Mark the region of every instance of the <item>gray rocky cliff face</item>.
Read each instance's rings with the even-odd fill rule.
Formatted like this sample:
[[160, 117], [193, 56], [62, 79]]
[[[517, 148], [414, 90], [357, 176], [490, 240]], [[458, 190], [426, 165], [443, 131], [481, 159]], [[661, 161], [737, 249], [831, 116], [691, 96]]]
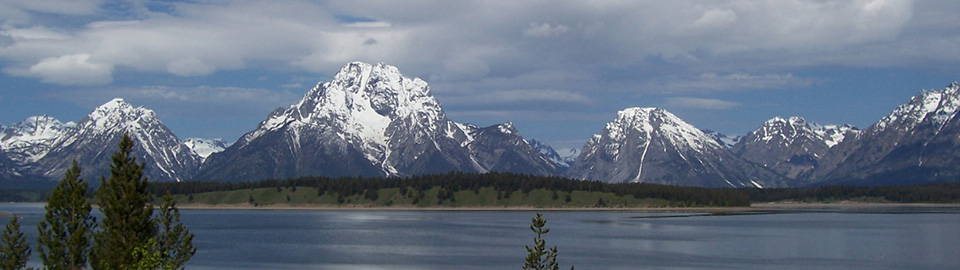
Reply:
[[881, 120], [860, 132], [854, 139], [845, 140], [836, 146], [827, 157], [823, 159], [820, 166], [805, 177], [808, 184], [901, 185], [956, 181], [960, 175], [960, 167], [956, 166], [957, 159], [960, 155], [960, 119], [956, 118], [957, 110], [960, 105], [960, 84], [954, 83], [942, 89], [920, 92], [908, 102], [899, 106]]
[[510, 122], [502, 124], [481, 128], [470, 126], [466, 128], [471, 139], [467, 146], [473, 156], [485, 171], [508, 172], [547, 176], [559, 174], [563, 169], [554, 163], [533, 145], [522, 137]]
[[417, 78], [404, 77], [397, 68], [389, 65], [354, 62], [343, 67], [334, 77], [332, 81], [319, 84], [307, 93], [301, 101], [285, 109], [276, 110], [254, 130], [244, 135], [235, 143], [222, 152], [210, 155], [197, 178], [199, 180], [236, 181], [307, 176], [401, 176], [452, 172], [482, 172], [494, 170], [511, 171], [541, 171], [542, 164], [527, 164], [542, 158], [538, 152], [530, 153], [512, 140], [487, 139], [486, 132], [471, 134], [475, 130], [463, 130], [468, 126], [453, 122], [447, 118], [439, 103], [431, 94], [427, 83]]
[[667, 111], [656, 108], [629, 108], [619, 112], [615, 120], [607, 124], [605, 128], [586, 143], [581, 154], [567, 172], [568, 176], [580, 179], [619, 183], [624, 182], [650, 183], [674, 185], [714, 187], [777, 187], [785, 185], [784, 179], [766, 168], [739, 158], [706, 134]]
[[117, 150], [117, 145], [125, 132], [135, 141], [133, 153], [137, 160], [145, 164], [145, 176], [151, 181], [182, 181], [192, 179], [199, 168], [201, 159], [186, 146], [158, 119], [153, 111], [145, 108], [135, 108], [121, 99], [114, 99], [100, 106], [80, 121], [75, 128], [59, 137], [51, 144], [49, 151], [38, 160], [33, 172], [52, 180], [59, 180], [71, 165], [72, 161], [76, 160], [83, 170], [83, 177], [91, 181], [103, 176], [109, 176], [109, 169], [112, 162], [111, 157]]
[[829, 154], [831, 147], [842, 141], [847, 137], [855, 137], [858, 131], [853, 127], [846, 125], [836, 125], [824, 126], [808, 123], [805, 119], [798, 117], [783, 118], [777, 117], [767, 121], [757, 129], [749, 133], [739, 140], [731, 149], [736, 154], [742, 158], [762, 165], [790, 179], [795, 179], [817, 167], [821, 159]]

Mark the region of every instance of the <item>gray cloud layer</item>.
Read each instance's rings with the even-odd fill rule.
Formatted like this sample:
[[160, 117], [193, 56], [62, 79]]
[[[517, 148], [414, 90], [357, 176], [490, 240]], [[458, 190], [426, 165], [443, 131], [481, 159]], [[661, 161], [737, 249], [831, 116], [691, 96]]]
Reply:
[[[347, 1], [321, 4], [301, 1], [274, 2], [258, 1], [237, 1], [174, 4], [169, 12], [151, 12], [146, 8], [131, 8], [133, 20], [100, 20], [96, 15], [84, 26], [68, 28], [32, 22], [29, 13], [42, 12], [79, 16], [97, 12], [96, 2], [65, 1], [79, 8], [52, 4], [42, 6], [31, 1], [15, 1], [5, 5], [7, 18], [0, 33], [15, 40], [0, 51], [0, 57], [14, 62], [5, 70], [19, 76], [31, 76], [56, 84], [109, 84], [112, 68], [121, 66], [147, 72], [164, 72], [180, 76], [200, 76], [221, 70], [250, 68], [251, 61], [269, 60], [314, 72], [327, 73], [348, 61], [385, 61], [438, 81], [466, 81], [493, 76], [546, 69], [579, 70], [600, 66], [626, 66], [638, 64], [652, 56], [681, 65], [694, 65], [704, 73], [750, 72], [752, 68], [730, 68], [725, 59], [744, 59], [742, 64], [765, 67], [806, 66], [838, 62], [850, 65], [900, 65], [919, 64], [915, 56], [931, 59], [956, 59], [956, 54], [940, 46], [956, 40], [955, 35], [927, 36], [921, 41], [900, 39], [907, 28], [947, 31], [956, 29], [957, 19], [949, 14], [926, 14], [915, 16], [912, 0], [838, 1], [653, 1], [477, 3], [469, 1], [420, 2], [416, 4], [391, 5], [380, 2]], [[884, 51], [867, 60], [861, 54]], [[951, 28], [932, 20], [952, 22]], [[927, 6], [938, 6], [936, 2], [922, 2]], [[72, 80], [53, 79], [72, 75]]]
[[[645, 94], [682, 95], [668, 98], [666, 104], [690, 108], [696, 103], [707, 109], [726, 109], [737, 104], [691, 96], [700, 93], [764, 90], [810, 86], [823, 79], [797, 76], [792, 70], [822, 66], [868, 67], [911, 67], [959, 62], [955, 44], [960, 44], [960, 21], [953, 1], [869, 0], [842, 0], [599, 1], [419, 1], [398, 3], [375, 1], [208, 1], [178, 3], [135, 1], [109, 6], [100, 1], [14, 1], [0, 2], [0, 55], [4, 73], [58, 85], [110, 85], [119, 70], [184, 77], [201, 77], [224, 71], [269, 69], [329, 75], [348, 61], [385, 62], [399, 67], [406, 74], [427, 79], [444, 102], [454, 108], [479, 111], [474, 105], [509, 103], [533, 103], [525, 108], [534, 111], [552, 111], [536, 102], [588, 107], [592, 104], [604, 104], [604, 97]], [[306, 83], [293, 81], [276, 85], [279, 90]], [[265, 101], [278, 90], [255, 92]], [[513, 109], [484, 108], [511, 115]], [[217, 94], [198, 88], [197, 93]], [[50, 14], [70, 19], [51, 19]]]

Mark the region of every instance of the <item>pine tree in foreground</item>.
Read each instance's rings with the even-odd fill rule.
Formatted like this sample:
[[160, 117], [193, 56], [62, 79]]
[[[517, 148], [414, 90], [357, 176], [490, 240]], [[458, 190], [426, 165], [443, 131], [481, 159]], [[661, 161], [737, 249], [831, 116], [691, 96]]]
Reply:
[[143, 176], [144, 163], [138, 164], [132, 154], [134, 141], [125, 133], [119, 145], [119, 150], [112, 158], [113, 163], [111, 167], [109, 179], [103, 181], [96, 195], [97, 201], [103, 214], [101, 229], [94, 234], [94, 245], [90, 256], [91, 268], [96, 269], [125, 269], [136, 263], [133, 252], [135, 249], [145, 246], [156, 234], [156, 226], [151, 218], [153, 210], [147, 191], [148, 180]]
[[[197, 250], [192, 243], [193, 235], [180, 221], [180, 216], [172, 196], [168, 193], [163, 197], [164, 201], [158, 216], [153, 218], [153, 206], [149, 203], [150, 197], [147, 192], [148, 181], [143, 176], [144, 163], [138, 164], [132, 155], [133, 140], [125, 133], [113, 158], [113, 163], [109, 180], [103, 180], [96, 197], [104, 217], [101, 230], [91, 233], [97, 224], [90, 214], [92, 208], [84, 196], [88, 184], [78, 177], [81, 170], [75, 161], [49, 197], [45, 217], [38, 225], [38, 241], [41, 258], [46, 269], [84, 269], [88, 260], [92, 269], [127, 270], [165, 270], [184, 269], [184, 265]], [[18, 217], [13, 216], [0, 239], [0, 270], [15, 270], [24, 269], [30, 254], [30, 249], [20, 228]], [[92, 250], [88, 250], [92, 234]]]
[[192, 242], [194, 236], [180, 221], [180, 216], [179, 211], [176, 207], [173, 196], [168, 192], [163, 197], [163, 202], [157, 220], [159, 228], [156, 242], [161, 263], [164, 265], [164, 269], [184, 269], [184, 264], [196, 253], [196, 248]]
[[[558, 270], [559, 266], [557, 262], [557, 247], [555, 246], [547, 250], [546, 247], [546, 242], [542, 237], [551, 231], [547, 228], [545, 228], [546, 220], [542, 218], [542, 213], [537, 213], [535, 217], [531, 220], [530, 230], [537, 234], [534, 240], [534, 247], [525, 246], [528, 254], [526, 258], [526, 261], [522, 269], [527, 270]], [[571, 270], [573, 270], [574, 266], [571, 266]]]
[[157, 243], [153, 238], [147, 240], [147, 241], [143, 246], [135, 248], [132, 252], [133, 262], [128, 265], [123, 266], [122, 270], [164, 270], [183, 269], [181, 268], [174, 268], [172, 264], [165, 264], [161, 256], [160, 252], [156, 251]]
[[87, 190], [87, 182], [79, 178], [81, 170], [75, 160], [71, 167], [66, 173], [64, 177], [48, 197], [44, 219], [39, 222], [38, 227], [39, 235], [37, 239], [40, 257], [45, 268], [52, 270], [74, 270], [86, 268], [92, 231], [95, 227], [95, 221], [91, 214], [91, 206], [84, 195]]
[[24, 235], [20, 230], [19, 217], [13, 216], [6, 226], [2, 236], [2, 243], [0, 243], [0, 256], [2, 256], [2, 261], [0, 267], [4, 270], [14, 270], [25, 269], [25, 266], [29, 258], [31, 251]]

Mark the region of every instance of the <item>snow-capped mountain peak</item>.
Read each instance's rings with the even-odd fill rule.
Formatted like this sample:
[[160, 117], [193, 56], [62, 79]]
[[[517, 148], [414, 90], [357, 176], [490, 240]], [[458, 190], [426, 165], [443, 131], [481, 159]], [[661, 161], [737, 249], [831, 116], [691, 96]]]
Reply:
[[153, 111], [143, 107], [134, 107], [119, 97], [100, 105], [80, 121], [76, 128], [60, 137], [51, 145], [51, 149], [41, 160], [42, 174], [49, 178], [61, 177], [63, 172], [69, 167], [72, 160], [77, 160], [84, 169], [85, 174], [105, 175], [104, 171], [109, 168], [110, 157], [125, 132], [135, 141], [133, 154], [138, 157], [138, 161], [146, 162], [145, 174], [152, 181], [181, 181], [191, 179], [199, 167], [200, 158], [185, 145], [158, 119]]
[[800, 117], [775, 117], [764, 122], [760, 127], [744, 136], [731, 150], [739, 156], [773, 170], [790, 179], [796, 179], [805, 173], [817, 167], [821, 159], [829, 153], [831, 148], [838, 144], [848, 136], [855, 136], [857, 129], [848, 125], [828, 125], [824, 126], [809, 122]]
[[804, 137], [809, 140], [822, 141], [830, 148], [841, 142], [849, 134], [858, 132], [857, 128], [850, 125], [822, 125], [806, 121], [804, 118], [800, 117], [783, 118], [778, 116], [764, 122], [757, 130], [753, 131], [747, 139], [753, 142], [764, 142], [768, 143], [772, 141], [784, 145], [790, 145], [800, 137]]
[[6, 128], [0, 129], [0, 147], [6, 151], [12, 153], [11, 158], [20, 163], [34, 162], [46, 154], [53, 142], [65, 134], [76, 128], [76, 123], [72, 122], [63, 123], [53, 117], [46, 115], [28, 117], [24, 120]]
[[853, 140], [849, 139], [838, 145], [838, 151], [833, 151], [826, 162], [808, 177], [810, 182], [827, 181], [832, 183], [883, 184], [902, 185], [912, 183], [931, 183], [941, 181], [956, 181], [957, 138], [960, 133], [960, 119], [956, 119], [960, 103], [960, 83], [955, 82], [943, 88], [936, 90], [924, 90], [912, 97], [909, 101], [896, 107], [893, 111], [871, 126], [857, 133]]
[[764, 122], [759, 129], [755, 131], [756, 134], [761, 136], [756, 136], [752, 139], [767, 142], [775, 139], [779, 139], [781, 143], [788, 144], [792, 142], [795, 137], [806, 135], [810, 130], [804, 118], [798, 117], [791, 117], [786, 119], [778, 116]]
[[17, 140], [24, 141], [38, 141], [54, 139], [69, 130], [76, 127], [76, 123], [72, 122], [63, 123], [56, 119], [48, 115], [43, 115], [39, 116], [33, 116], [29, 117], [24, 120], [6, 128], [0, 128], [5, 131], [4, 138], [9, 138], [5, 135], [10, 133], [12, 139], [15, 135]]
[[328, 82], [319, 83], [298, 102], [285, 109], [279, 109], [270, 114], [257, 129], [246, 134], [222, 153], [212, 155], [205, 163], [201, 178], [231, 180], [241, 177], [271, 178], [310, 175], [342, 176], [346, 175], [385, 176], [398, 176], [456, 171], [484, 172], [494, 170], [548, 174], [555, 170], [554, 165], [539, 156], [509, 123], [484, 128], [456, 123], [448, 119], [426, 83], [422, 79], [404, 77], [397, 68], [382, 63], [372, 64], [354, 62], [346, 65]]
[[507, 134], [511, 134], [517, 132], [512, 123], [510, 122], [505, 122], [505, 123], [498, 125], [500, 132]]
[[205, 159], [211, 154], [215, 153], [220, 152], [227, 148], [230, 144], [226, 141], [220, 138], [213, 139], [195, 138], [187, 138], [182, 142], [195, 153], [203, 159]]
[[[151, 121], [157, 117], [154, 111], [141, 107], [136, 108], [121, 98], [115, 98], [98, 107], [88, 115], [85, 124], [98, 130], [102, 131], [107, 129], [114, 128], [141, 121]], [[127, 127], [135, 127], [137, 126], [131, 125]]]
[[617, 118], [605, 126], [603, 130], [586, 143], [582, 152], [568, 171], [568, 175], [578, 178], [614, 182], [632, 182], [721, 187], [769, 187], [782, 186], [781, 178], [753, 164], [741, 160], [707, 134], [668, 111], [657, 108], [629, 108], [618, 112]]
[[581, 150], [578, 148], [560, 148], [555, 151], [559, 154], [561, 160], [569, 164], [572, 164], [575, 159], [580, 155]]
[[548, 145], [542, 142], [532, 138], [529, 142], [530, 145], [536, 149], [545, 157], [555, 164], [565, 168], [570, 166], [579, 155], [580, 152], [579, 149], [573, 148], [565, 148], [555, 149]]
[[438, 130], [436, 123], [447, 120], [437, 101], [432, 96], [426, 83], [418, 78], [411, 79], [402, 76], [397, 68], [382, 63], [372, 64], [353, 62], [343, 67], [334, 77], [332, 81], [319, 84], [309, 91], [301, 101], [285, 110], [275, 111], [268, 119], [261, 123], [260, 130], [242, 138], [242, 143], [255, 139], [267, 131], [277, 130], [288, 125], [299, 126], [308, 126], [320, 123], [330, 123], [348, 140], [363, 144], [368, 158], [372, 161], [379, 161], [383, 159], [390, 136], [387, 129], [390, 124], [399, 119], [407, 119], [418, 130], [434, 131]]
[[895, 110], [883, 118], [872, 127], [870, 133], [877, 134], [883, 132], [888, 128], [893, 127], [904, 130], [908, 130], [913, 128], [928, 119], [936, 126], [941, 126], [955, 116], [958, 107], [960, 107], [960, 83], [955, 82], [942, 89], [936, 90], [925, 90], [912, 97], [910, 101], [897, 107]]
[[701, 131], [716, 141], [722, 146], [729, 148], [733, 147], [742, 137], [738, 135], [734, 136], [728, 135], [715, 131], [707, 129], [702, 129]]
[[830, 149], [846, 139], [846, 137], [851, 135], [855, 135], [861, 131], [856, 127], [848, 124], [836, 125], [828, 125], [810, 124], [816, 134], [820, 136]]
[[660, 133], [676, 145], [687, 145], [698, 150], [703, 150], [707, 148], [716, 148], [720, 147], [719, 143], [694, 126], [684, 121], [675, 115], [661, 108], [643, 108], [635, 107], [625, 109], [620, 111], [616, 120], [607, 124], [612, 139], [622, 139], [627, 129], [631, 129], [647, 133]]

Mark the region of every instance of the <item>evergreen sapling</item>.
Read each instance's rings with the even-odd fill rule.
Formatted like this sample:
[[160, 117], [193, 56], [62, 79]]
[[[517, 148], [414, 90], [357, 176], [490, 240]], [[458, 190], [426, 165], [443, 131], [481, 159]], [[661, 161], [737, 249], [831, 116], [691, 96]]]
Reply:
[[48, 198], [44, 219], [38, 223], [38, 249], [42, 262], [46, 269], [55, 270], [74, 270], [86, 268], [92, 231], [96, 226], [95, 220], [91, 215], [91, 206], [85, 195], [87, 191], [87, 182], [79, 178], [81, 170], [76, 161], [73, 161], [72, 165], [58, 185], [54, 189]]

